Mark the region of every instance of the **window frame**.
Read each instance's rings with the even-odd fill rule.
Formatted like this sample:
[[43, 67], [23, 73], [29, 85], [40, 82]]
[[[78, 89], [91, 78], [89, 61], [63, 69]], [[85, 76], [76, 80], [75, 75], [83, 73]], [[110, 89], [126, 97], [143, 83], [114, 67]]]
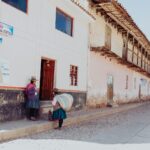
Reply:
[[20, 11], [26, 14], [28, 14], [28, 2], [30, 1], [26, 0], [25, 0], [26, 2], [26, 11], [24, 11], [21, 9], [9, 3], [4, 1], [5, 0], [1, 0], [2, 2]]
[[[57, 29], [57, 30], [66, 34], [72, 37], [73, 37], [73, 33], [74, 23], [74, 18], [72, 16], [65, 12], [61, 9], [57, 7], [56, 8], [56, 16], [55, 25], [55, 29]], [[57, 12], [59, 12], [60, 13], [66, 17], [68, 17], [71, 21], [71, 30], [70, 33], [72, 34], [69, 34], [65, 32], [64, 32], [56, 27], [57, 23], [56, 25], [57, 19]]]
[[78, 86], [78, 77], [79, 71], [79, 67], [75, 65], [70, 65], [70, 85], [73, 86]]

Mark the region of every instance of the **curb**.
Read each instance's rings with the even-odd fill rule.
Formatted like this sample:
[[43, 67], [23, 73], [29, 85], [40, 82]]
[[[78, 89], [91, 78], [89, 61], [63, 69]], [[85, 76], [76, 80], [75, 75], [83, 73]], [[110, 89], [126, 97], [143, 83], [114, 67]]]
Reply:
[[[56, 128], [56, 122], [45, 122], [47, 123], [43, 123], [35, 125], [31, 125], [27, 127], [20, 128], [7, 131], [3, 132], [0, 133], [0, 142], [5, 142], [9, 140], [13, 140], [19, 138], [31, 135], [54, 129], [55, 126]], [[112, 108], [111, 110], [102, 112], [101, 111], [97, 112], [94, 112], [90, 114], [83, 115], [70, 118], [66, 119], [64, 122], [64, 126], [67, 126], [75, 124], [80, 123], [94, 119], [114, 114], [121, 112], [122, 112], [136, 108], [143, 105], [143, 103], [140, 103], [136, 104], [132, 104], [126, 107], [122, 107]]]

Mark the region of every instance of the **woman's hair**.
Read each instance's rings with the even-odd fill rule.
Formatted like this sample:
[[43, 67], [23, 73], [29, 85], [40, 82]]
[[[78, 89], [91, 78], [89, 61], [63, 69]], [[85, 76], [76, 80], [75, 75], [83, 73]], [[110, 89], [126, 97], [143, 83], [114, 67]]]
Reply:
[[31, 83], [33, 83], [38, 80], [36, 78], [35, 76], [32, 76], [30, 82]]
[[59, 94], [58, 89], [54, 88], [53, 91], [54, 95], [55, 95]]
[[32, 80], [29, 82], [33, 84], [35, 81], [36, 80]]

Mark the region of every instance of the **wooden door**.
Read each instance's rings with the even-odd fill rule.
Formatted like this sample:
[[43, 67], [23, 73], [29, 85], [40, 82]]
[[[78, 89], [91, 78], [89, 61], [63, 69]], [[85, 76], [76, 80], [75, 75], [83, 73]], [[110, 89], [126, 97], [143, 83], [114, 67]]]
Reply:
[[108, 104], [112, 104], [113, 102], [113, 76], [112, 75], [108, 75], [107, 80], [107, 102]]
[[141, 84], [139, 84], [139, 91], [138, 96], [139, 94], [139, 100], [141, 97]]
[[41, 74], [40, 89], [40, 99], [43, 100], [51, 100], [53, 99], [53, 95], [54, 79], [54, 75], [55, 61], [53, 60], [46, 60], [42, 59], [41, 64]]

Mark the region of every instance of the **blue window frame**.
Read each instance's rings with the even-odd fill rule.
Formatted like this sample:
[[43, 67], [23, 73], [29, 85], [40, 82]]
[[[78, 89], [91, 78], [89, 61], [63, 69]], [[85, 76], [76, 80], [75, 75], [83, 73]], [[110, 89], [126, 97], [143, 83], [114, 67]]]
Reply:
[[27, 10], [28, 0], [1, 0], [4, 2], [22, 11], [26, 13], [27, 13]]
[[72, 36], [73, 28], [73, 18], [68, 15], [61, 10], [57, 8], [56, 11], [56, 22], [55, 26], [57, 30], [58, 28], [58, 30], [63, 32], [71, 36]]

